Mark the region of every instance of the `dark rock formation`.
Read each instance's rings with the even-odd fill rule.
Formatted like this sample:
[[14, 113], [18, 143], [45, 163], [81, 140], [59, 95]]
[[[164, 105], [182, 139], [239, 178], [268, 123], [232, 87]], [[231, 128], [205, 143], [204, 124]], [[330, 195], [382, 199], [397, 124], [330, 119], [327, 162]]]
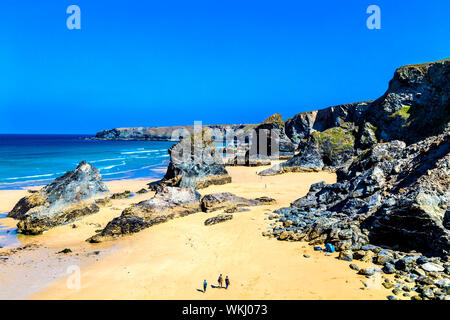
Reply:
[[220, 214], [216, 216], [206, 219], [204, 223], [206, 226], [211, 225], [212, 225], [230, 220], [234, 217], [233, 216], [232, 214]]
[[[330, 185], [322, 183], [312, 185], [308, 195], [295, 201], [291, 207], [278, 210], [281, 222], [289, 220], [292, 230], [301, 234], [306, 241], [327, 242], [334, 244], [337, 249], [358, 249], [369, 242], [397, 247], [407, 250], [415, 249], [430, 255], [447, 255], [450, 251], [450, 231], [444, 226], [445, 214], [450, 202], [450, 132], [438, 135], [408, 146], [399, 141], [378, 144], [357, 158], [348, 168], [338, 171], [338, 182]], [[273, 231], [279, 235], [286, 228], [278, 228]]]
[[150, 188], [154, 190], [160, 185], [185, 187], [204, 188], [210, 185], [231, 183], [231, 178], [226, 170], [221, 157], [217, 151], [208, 128], [180, 141], [169, 149], [170, 161], [164, 178], [160, 181], [149, 184]]
[[252, 148], [249, 150], [251, 158], [255, 156], [266, 157], [270, 158], [274, 156], [276, 157], [286, 155], [293, 155], [295, 148], [294, 144], [285, 133], [284, 123], [281, 114], [274, 114], [262, 122], [262, 123], [255, 127], [256, 138], [252, 143]]
[[11, 211], [8, 216], [17, 219], [21, 220], [18, 224], [18, 232], [29, 234], [38, 234], [52, 227], [73, 221], [82, 216], [94, 213], [98, 211], [98, 205], [102, 205], [102, 202], [89, 204], [85, 201], [109, 191], [102, 181], [100, 171], [84, 161], [79, 164], [75, 170], [69, 171], [49, 184], [36, 193], [31, 194], [29, 197], [22, 198]]
[[380, 141], [401, 140], [408, 144], [416, 142], [429, 136], [438, 134], [446, 128], [450, 120], [450, 98], [448, 94], [450, 90], [450, 59], [435, 62], [404, 66], [396, 70], [387, 91], [383, 96], [372, 103], [365, 114], [365, 119], [376, 127], [376, 135]]
[[443, 132], [449, 126], [450, 116], [450, 101], [448, 95], [450, 88], [449, 82], [450, 76], [450, 59], [418, 65], [405, 66], [397, 69], [386, 93], [376, 101], [351, 104], [338, 106], [316, 111], [301, 113], [286, 121], [285, 130], [288, 137], [297, 144], [297, 155], [290, 160], [278, 166], [262, 172], [263, 175], [275, 174], [292, 171], [297, 171], [299, 167], [305, 169], [330, 167], [334, 170], [349, 163], [356, 156], [368, 148], [379, 142], [387, 142], [395, 140], [401, 140], [408, 144], [419, 141], [429, 136]]
[[180, 187], [160, 187], [157, 191], [154, 197], [148, 200], [142, 201], [127, 208], [122, 212], [121, 216], [116, 218], [109, 222], [105, 228], [98, 234], [87, 240], [94, 243], [111, 240], [118, 236], [138, 232], [155, 224], [161, 223], [173, 218], [179, 217], [201, 211], [200, 202], [201, 195], [190, 187], [178, 188]]
[[303, 112], [296, 115], [285, 122], [285, 131], [288, 137], [297, 145], [299, 144], [302, 139], [307, 139], [313, 132], [317, 131], [321, 132], [331, 128], [338, 127], [345, 123], [359, 123], [363, 118], [365, 112], [369, 106], [371, 102], [358, 102], [360, 103], [345, 104], [331, 107], [315, 111]]
[[[188, 137], [194, 133], [194, 128], [193, 124], [188, 126], [156, 127], [142, 127], [118, 128], [100, 131], [96, 134], [95, 139], [104, 140], [140, 140], [163, 141], [181, 140]], [[235, 136], [241, 131], [254, 126], [250, 124], [235, 124], [233, 125], [204, 125], [203, 129], [209, 129], [214, 133], [213, 140], [218, 141], [225, 141], [227, 136]]]

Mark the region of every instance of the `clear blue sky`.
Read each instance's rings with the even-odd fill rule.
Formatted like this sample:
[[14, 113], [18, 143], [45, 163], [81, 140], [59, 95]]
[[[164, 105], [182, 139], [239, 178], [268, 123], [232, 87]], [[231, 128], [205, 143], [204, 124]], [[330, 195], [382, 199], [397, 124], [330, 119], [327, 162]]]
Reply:
[[[94, 133], [102, 129], [127, 126], [156, 126], [192, 124], [195, 119], [208, 123], [258, 123], [277, 111], [287, 118], [299, 112], [345, 103], [375, 99], [383, 94], [396, 67], [407, 64], [432, 61], [450, 57], [450, 0], [388, 0], [352, 1], [221, 0], [108, 1], [100, 0], [1, 0], [0, 16], [0, 133]], [[82, 29], [69, 31], [66, 26], [66, 9], [71, 3], [81, 7]], [[382, 30], [366, 29], [366, 9], [371, 3], [381, 7]]]

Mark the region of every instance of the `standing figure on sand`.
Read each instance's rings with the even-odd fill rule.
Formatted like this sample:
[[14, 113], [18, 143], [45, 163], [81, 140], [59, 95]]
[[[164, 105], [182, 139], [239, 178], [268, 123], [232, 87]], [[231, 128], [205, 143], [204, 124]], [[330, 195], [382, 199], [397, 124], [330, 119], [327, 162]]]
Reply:
[[218, 280], [219, 287], [222, 288], [223, 282], [222, 274], [220, 274]]

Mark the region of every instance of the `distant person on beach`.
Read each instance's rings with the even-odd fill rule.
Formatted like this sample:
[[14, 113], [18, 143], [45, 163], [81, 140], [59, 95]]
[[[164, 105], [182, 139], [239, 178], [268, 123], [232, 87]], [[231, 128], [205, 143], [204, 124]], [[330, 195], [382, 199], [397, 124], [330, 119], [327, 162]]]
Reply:
[[222, 274], [220, 274], [218, 280], [219, 287], [222, 288], [223, 282]]
[[230, 286], [230, 281], [228, 277], [229, 276], [226, 276], [225, 281], [226, 289], [228, 289], [229, 284]]
[[203, 291], [205, 294], [207, 286], [207, 282], [208, 281], [204, 280], [203, 287]]

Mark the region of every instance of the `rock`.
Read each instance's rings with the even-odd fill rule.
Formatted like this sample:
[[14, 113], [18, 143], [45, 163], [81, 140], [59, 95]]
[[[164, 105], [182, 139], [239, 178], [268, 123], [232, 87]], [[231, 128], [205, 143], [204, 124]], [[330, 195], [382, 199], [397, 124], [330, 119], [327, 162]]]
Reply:
[[394, 296], [390, 295], [386, 297], [388, 298], [386, 299], [391, 300], [397, 300], [399, 299]]
[[138, 232], [155, 224], [162, 223], [174, 218], [180, 217], [201, 211], [200, 202], [201, 195], [192, 188], [188, 187], [181, 188], [177, 187], [162, 187], [156, 191], [154, 197], [148, 200], [142, 201], [123, 210], [121, 216], [114, 219], [108, 223], [101, 233], [95, 235], [86, 241], [95, 243], [110, 240], [123, 235]]
[[339, 254], [338, 259], [346, 261], [352, 261], [353, 259], [353, 252], [350, 250], [344, 250], [346, 251], [341, 251]]
[[365, 267], [367, 268], [363, 268], [359, 270], [358, 274], [367, 276], [371, 276], [374, 275], [377, 270], [375, 268], [371, 267]]
[[430, 262], [429, 262], [422, 264], [420, 267], [424, 270], [428, 272], [443, 272], [444, 270], [445, 269], [441, 266], [437, 264]]
[[18, 224], [18, 232], [25, 234], [39, 234], [53, 227], [63, 224], [72, 222], [81, 217], [90, 214], [98, 212], [100, 206], [94, 203], [88, 201], [109, 191], [103, 182], [99, 170], [82, 160], [75, 170], [69, 171], [46, 186], [37, 192], [32, 194], [28, 197], [22, 198], [11, 211], [8, 216], [20, 220]]
[[304, 254], [303, 257], [308, 258], [310, 258], [310, 255]]
[[150, 191], [144, 188], [141, 189], [135, 193], [139, 194], [144, 194], [149, 192]]
[[169, 186], [184, 187], [205, 188], [210, 185], [225, 184], [231, 182], [231, 178], [226, 170], [225, 166], [220, 155], [217, 151], [210, 130], [206, 129], [195, 133], [169, 148], [170, 161], [165, 175], [163, 179], [155, 183], [150, 183], [149, 188], [156, 191], [160, 185]]
[[359, 271], [359, 267], [355, 264], [351, 263], [353, 264], [350, 264], [349, 266], [352, 270]]
[[125, 191], [120, 193], [115, 193], [111, 195], [111, 199], [124, 199], [134, 196], [130, 193], [132, 192], [128, 190]]
[[433, 291], [430, 289], [427, 289], [423, 290], [421, 294], [423, 298], [433, 299], [435, 297]]
[[279, 156], [294, 156], [295, 145], [288, 137], [285, 132], [284, 125], [281, 114], [277, 113], [272, 115], [257, 126], [255, 127], [256, 139], [252, 141], [252, 148], [250, 150], [250, 159], [260, 157], [266, 157], [278, 159]]
[[398, 294], [402, 293], [401, 289], [397, 288], [394, 288], [392, 291], [393, 294], [396, 295], [400, 295]]
[[260, 202], [261, 203], [270, 205], [268, 204], [275, 204], [276, 202], [276, 200], [272, 198], [265, 196], [261, 197], [255, 198], [255, 200]]
[[382, 269], [383, 272], [387, 274], [391, 274], [395, 273], [395, 267], [394, 265], [390, 263], [386, 263]]
[[[387, 92], [376, 101], [310, 113], [297, 115], [285, 123], [286, 134], [299, 146], [295, 157], [259, 174], [274, 174], [298, 170], [320, 170], [326, 167], [337, 172], [337, 183], [329, 185], [321, 184], [313, 185], [306, 196], [293, 202], [289, 208], [283, 208], [283, 212], [294, 220], [302, 221], [296, 225], [309, 242], [324, 241], [332, 243], [339, 250], [356, 250], [369, 243], [391, 247], [407, 252], [414, 250], [428, 256], [446, 257], [450, 252], [450, 232], [448, 228], [450, 196], [449, 190], [450, 172], [450, 140], [448, 99], [450, 59], [430, 63], [401, 67], [395, 73]], [[406, 263], [401, 271], [407, 271], [415, 267]], [[378, 263], [386, 263], [391, 260], [383, 255]], [[316, 119], [320, 114], [327, 114], [326, 118]]]
[[284, 231], [280, 234], [279, 239], [280, 240], [289, 240], [293, 239], [295, 235], [293, 231]]
[[250, 199], [245, 199], [247, 198], [240, 197], [228, 192], [224, 192], [220, 193], [210, 194], [204, 196], [201, 200], [201, 207], [204, 212], [209, 212], [231, 207], [255, 206], [267, 204], [269, 202]]
[[206, 225], [211, 225], [223, 222], [229, 220], [230, 220], [234, 217], [233, 216], [232, 214], [226, 214], [228, 215], [222, 214], [220, 214], [216, 216], [211, 218], [206, 219], [204, 223]]
[[69, 254], [67, 253], [72, 253], [72, 250], [70, 248], [66, 248], [62, 250], [57, 253]]
[[391, 289], [393, 286], [394, 285], [390, 282], [383, 282], [382, 285], [387, 289]]

